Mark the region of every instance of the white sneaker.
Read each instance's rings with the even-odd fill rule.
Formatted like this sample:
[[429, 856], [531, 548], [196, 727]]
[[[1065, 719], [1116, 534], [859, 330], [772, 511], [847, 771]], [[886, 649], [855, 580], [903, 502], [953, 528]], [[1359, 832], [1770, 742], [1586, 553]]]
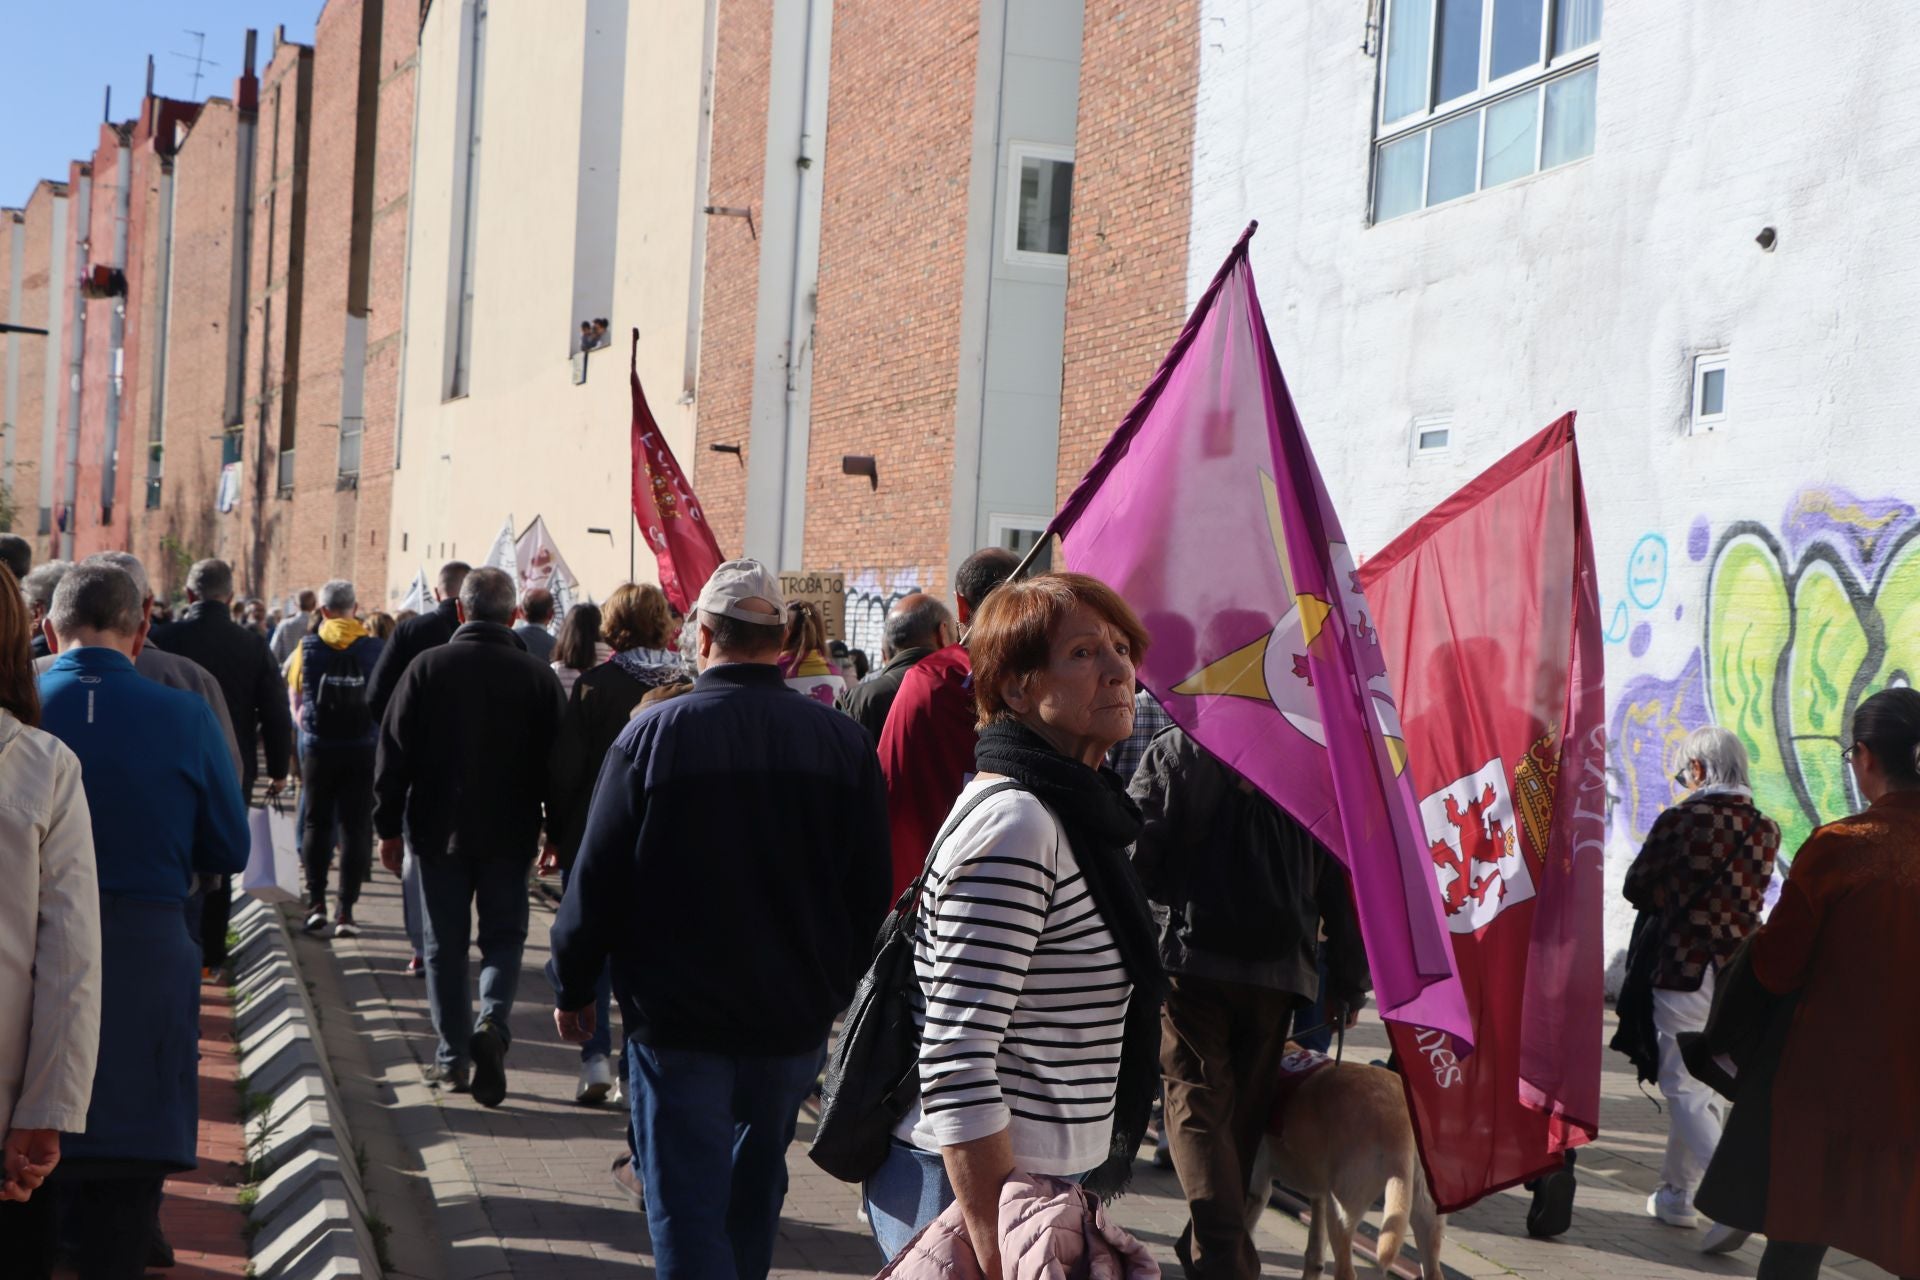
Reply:
[[613, 1087], [613, 1077], [607, 1056], [596, 1054], [583, 1062], [576, 1093], [576, 1103], [583, 1105], [596, 1105], [606, 1100]]
[[1695, 1229], [1698, 1224], [1697, 1217], [1690, 1199], [1682, 1190], [1663, 1183], [1647, 1200], [1647, 1213], [1667, 1225], [1684, 1229]]
[[310, 934], [319, 933], [326, 929], [328, 922], [324, 907], [315, 907], [307, 917], [304, 924], [304, 931]]
[[1732, 1253], [1743, 1246], [1750, 1237], [1750, 1232], [1720, 1223], [1711, 1223], [1708, 1228], [1699, 1247], [1700, 1253], [1712, 1255]]

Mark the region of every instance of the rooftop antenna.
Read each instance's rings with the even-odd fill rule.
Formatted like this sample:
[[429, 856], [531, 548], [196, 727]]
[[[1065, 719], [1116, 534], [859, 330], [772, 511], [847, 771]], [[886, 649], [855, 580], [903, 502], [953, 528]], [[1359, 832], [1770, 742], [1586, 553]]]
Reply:
[[204, 51], [206, 36], [204, 32], [183, 29], [184, 33], [196, 38], [196, 51], [192, 54], [175, 51], [170, 55], [193, 62], [191, 100], [198, 101], [200, 96], [200, 83], [203, 76], [203, 69], [209, 67], [217, 67], [219, 63], [204, 58]]

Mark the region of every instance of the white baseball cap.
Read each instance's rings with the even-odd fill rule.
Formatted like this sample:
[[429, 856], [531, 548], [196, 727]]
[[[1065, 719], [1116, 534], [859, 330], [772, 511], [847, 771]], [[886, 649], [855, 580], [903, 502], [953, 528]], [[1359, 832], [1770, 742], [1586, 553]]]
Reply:
[[[785, 604], [777, 577], [759, 562], [751, 559], [725, 561], [715, 569], [703, 588], [696, 603], [699, 611], [746, 622], [779, 627], [785, 623]], [[773, 607], [770, 614], [745, 607], [743, 601], [759, 598]]]

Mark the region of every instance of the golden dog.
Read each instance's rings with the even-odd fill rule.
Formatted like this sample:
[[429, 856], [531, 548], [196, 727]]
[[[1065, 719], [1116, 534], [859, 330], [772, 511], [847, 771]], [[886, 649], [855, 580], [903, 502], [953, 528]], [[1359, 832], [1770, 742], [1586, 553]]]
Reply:
[[[1280, 1115], [1279, 1136], [1269, 1136], [1263, 1145], [1271, 1166], [1271, 1178], [1311, 1199], [1312, 1209], [1303, 1275], [1311, 1280], [1322, 1275], [1325, 1240], [1332, 1236], [1334, 1280], [1354, 1280], [1353, 1237], [1360, 1220], [1383, 1195], [1385, 1208], [1378, 1241], [1378, 1262], [1383, 1273], [1393, 1266], [1411, 1226], [1426, 1280], [1442, 1280], [1439, 1258], [1446, 1219], [1436, 1211], [1420, 1162], [1401, 1081], [1395, 1073], [1372, 1066], [1343, 1062], [1322, 1067], [1296, 1084]], [[1263, 1177], [1256, 1185], [1264, 1190], [1271, 1182]]]

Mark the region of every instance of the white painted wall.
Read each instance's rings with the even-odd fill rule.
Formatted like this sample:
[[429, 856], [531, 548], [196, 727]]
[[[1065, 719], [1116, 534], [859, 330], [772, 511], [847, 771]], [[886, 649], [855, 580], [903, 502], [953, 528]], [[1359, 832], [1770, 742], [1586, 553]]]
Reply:
[[[1596, 141], [1591, 158], [1408, 217], [1369, 227], [1367, 189], [1375, 62], [1362, 52], [1362, 7], [1326, 1], [1203, 0], [1189, 289], [1196, 298], [1249, 217], [1262, 222], [1251, 251], [1274, 341], [1348, 537], [1365, 554], [1562, 411], [1576, 410], [1610, 643], [1606, 646], [1615, 802], [1609, 841], [1609, 941], [1623, 949], [1630, 916], [1616, 889], [1651, 816], [1671, 798], [1665, 757], [1684, 731], [1713, 716], [1751, 739], [1760, 801], [1794, 836], [1850, 804], [1837, 774], [1842, 719], [1861, 693], [1920, 667], [1920, 539], [1920, 434], [1913, 428], [1920, 329], [1920, 43], [1906, 37], [1907, 11], [1888, 0], [1835, 9], [1805, 0], [1762, 0], [1735, 8], [1627, 0], [1608, 3], [1601, 43]], [[1686, 435], [1695, 352], [1730, 348], [1729, 423], [1708, 437]], [[1408, 462], [1410, 419], [1438, 411], [1454, 415], [1453, 450], [1439, 460]], [[1744, 574], [1710, 577], [1723, 546], [1749, 529], [1756, 554]], [[1754, 244], [1763, 225], [1779, 230], [1775, 253]], [[1795, 602], [1782, 585], [1804, 561]]]
[[[703, 7], [701, 0], [669, 0], [649, 7], [647, 21], [627, 24], [619, 176], [619, 218], [610, 311], [613, 346], [590, 355], [586, 384], [575, 386], [568, 351], [578, 318], [573, 313], [585, 7], [489, 5], [481, 187], [478, 200], [472, 381], [468, 396], [445, 400], [456, 152], [460, 4], [435, 4], [423, 27], [408, 289], [402, 466], [395, 473], [388, 576], [389, 602], [397, 602], [421, 566], [447, 553], [478, 563], [509, 512], [522, 527], [541, 514], [586, 591], [603, 600], [628, 574], [631, 529], [628, 358], [631, 328], [642, 331], [639, 372], [656, 416], [679, 458], [690, 457], [694, 409], [675, 403], [684, 360]], [[639, 581], [655, 580], [654, 560], [642, 546], [633, 560]], [[585, 532], [595, 526], [613, 530], [613, 539]]]

